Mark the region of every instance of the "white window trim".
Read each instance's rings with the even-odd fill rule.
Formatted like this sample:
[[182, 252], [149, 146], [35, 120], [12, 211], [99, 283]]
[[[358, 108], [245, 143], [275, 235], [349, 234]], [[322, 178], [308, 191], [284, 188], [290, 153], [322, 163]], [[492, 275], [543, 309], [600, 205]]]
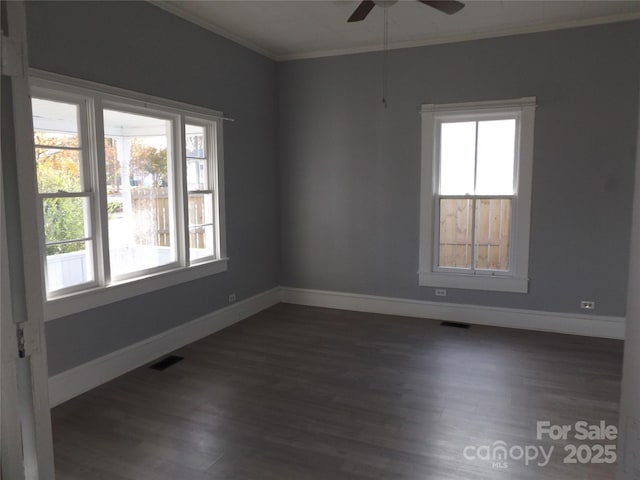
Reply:
[[[528, 293], [528, 272], [529, 246], [534, 127], [536, 101], [536, 97], [524, 97], [517, 99], [436, 105], [427, 103], [421, 107], [422, 126], [421, 135], [422, 139], [420, 217], [420, 234], [418, 284], [423, 286]], [[455, 272], [450, 269], [437, 269], [436, 264], [437, 253], [435, 220], [437, 217], [435, 199], [438, 179], [436, 141], [438, 122], [445, 118], [453, 119], [457, 116], [506, 114], [515, 114], [519, 116], [520, 135], [517, 139], [519, 159], [516, 163], [514, 175], [515, 198], [512, 207], [512, 226], [510, 248], [510, 272]]]
[[[190, 122], [215, 123], [215, 139], [209, 131], [208, 141], [216, 155], [216, 164], [209, 160], [214, 195], [215, 247], [215, 257], [196, 259], [187, 266], [183, 260], [187, 256], [180, 253], [188, 251], [188, 237], [175, 232], [178, 239], [177, 249], [178, 259], [173, 264], [136, 273], [135, 278], [124, 278], [109, 282], [109, 272], [98, 272], [104, 262], [98, 261], [94, 264], [95, 276], [102, 275], [109, 284], [103, 285], [93, 283], [80, 290], [58, 292], [51, 298], [43, 298], [45, 320], [50, 320], [201, 278], [227, 271], [229, 260], [226, 249], [223, 139], [223, 113], [205, 108], [171, 100], [156, 97], [35, 69], [30, 69], [29, 81], [32, 91], [44, 93], [46, 97], [82, 97], [96, 102], [96, 111], [100, 108], [119, 108], [123, 106], [128, 110], [139, 108], [149, 111], [156, 107], [165, 116], [170, 115], [181, 121], [173, 123], [177, 136], [184, 135], [184, 124]], [[106, 202], [106, 193], [96, 185], [91, 185], [96, 205], [92, 217], [92, 229], [94, 241], [99, 243], [104, 237], [104, 217], [96, 215], [97, 209]], [[174, 188], [180, 192], [186, 192], [185, 151], [174, 144], [175, 165], [180, 165], [175, 174]], [[178, 223], [188, 230], [187, 221], [186, 201], [181, 194], [176, 196]], [[89, 118], [87, 123], [96, 128], [100, 140], [103, 134], [102, 126], [94, 123], [103, 121], [100, 114], [97, 118]], [[38, 232], [32, 233], [43, 240], [42, 218], [38, 218]], [[45, 249], [43, 244], [39, 252], [41, 266], [46, 264]], [[101, 156], [101, 148], [93, 148]], [[98, 159], [93, 164], [103, 165]], [[104, 249], [97, 248], [98, 256]], [[44, 267], [40, 269], [44, 279]], [[37, 215], [42, 216], [41, 207]]]
[[[200, 193], [209, 193], [213, 195], [214, 206], [213, 207], [213, 221], [215, 242], [214, 247], [214, 256], [218, 252], [226, 252], [226, 236], [221, 234], [219, 226], [224, 224], [224, 208], [220, 208], [224, 193], [224, 184], [223, 179], [224, 175], [223, 162], [219, 162], [216, 169], [209, 156], [214, 155], [218, 158], [222, 158], [223, 152], [223, 139], [222, 134], [218, 135], [216, 131], [222, 128], [222, 122], [218, 122], [213, 129], [209, 128], [209, 124], [202, 116], [192, 115], [188, 115], [184, 117], [182, 124], [184, 128], [187, 124], [204, 127], [207, 131], [207, 162], [208, 170], [209, 190], [204, 190]], [[186, 184], [187, 180], [186, 175], [183, 175], [183, 188], [186, 193], [186, 201], [184, 206], [185, 212], [185, 219], [188, 219], [187, 207], [189, 194], [194, 193], [188, 189]], [[191, 265], [203, 264], [211, 261], [211, 257], [204, 257], [190, 261]], [[185, 233], [185, 240], [189, 235], [189, 228], [188, 221], [184, 221]], [[185, 137], [185, 133], [183, 131], [180, 138]], [[183, 157], [186, 159], [186, 152]], [[186, 161], [182, 163], [186, 166]]]

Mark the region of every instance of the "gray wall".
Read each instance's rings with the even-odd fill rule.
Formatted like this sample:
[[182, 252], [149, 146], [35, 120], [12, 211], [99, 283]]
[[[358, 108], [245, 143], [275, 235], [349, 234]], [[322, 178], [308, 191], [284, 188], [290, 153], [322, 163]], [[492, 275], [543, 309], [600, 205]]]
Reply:
[[237, 123], [225, 125], [225, 174], [228, 251], [232, 261], [227, 272], [46, 323], [50, 373], [55, 374], [222, 307], [232, 291], [242, 299], [280, 284], [290, 286], [429, 300], [435, 300], [432, 288], [417, 287], [420, 144], [420, 119], [416, 108], [422, 103], [462, 102], [537, 95], [536, 127], [529, 294], [510, 294], [449, 289], [446, 301], [567, 312], [576, 311], [580, 299], [595, 299], [598, 314], [624, 316], [637, 117], [640, 46], [640, 22], [635, 22], [389, 52], [389, 109], [380, 105], [381, 55], [376, 53], [289, 62], [279, 64], [144, 2], [27, 2], [30, 64], [37, 68], [221, 110], [237, 117]]
[[640, 377], [637, 373], [640, 362], [640, 298], [637, 294], [640, 288], [640, 127], [638, 133], [638, 143], [636, 157], [635, 188], [634, 202], [632, 214], [632, 229], [629, 266], [629, 273], [627, 311], [627, 323], [624, 350], [624, 367], [623, 372], [619, 427], [621, 434], [618, 444], [618, 480], [637, 480], [640, 475], [640, 458], [637, 454], [638, 442], [640, 435]]
[[417, 109], [420, 104], [474, 101], [536, 96], [539, 104], [536, 115], [530, 258], [530, 289], [528, 295], [449, 289], [446, 302], [510, 307], [563, 312], [578, 312], [580, 299], [596, 300], [596, 314], [624, 316], [637, 119], [640, 46], [640, 22], [632, 22], [395, 51], [389, 51], [389, 109], [381, 106], [381, 54], [375, 53], [288, 62], [278, 66], [282, 285], [435, 301], [434, 289], [417, 286], [419, 226], [420, 119]]
[[225, 123], [225, 176], [228, 254], [231, 258], [227, 272], [49, 322], [46, 326], [50, 374], [57, 373], [215, 310], [227, 304], [228, 295], [235, 291], [239, 300], [276, 286], [278, 282], [278, 207], [276, 141], [276, 64], [271, 60], [143, 2], [27, 2], [29, 58], [32, 67], [224, 111], [237, 118], [236, 123]]

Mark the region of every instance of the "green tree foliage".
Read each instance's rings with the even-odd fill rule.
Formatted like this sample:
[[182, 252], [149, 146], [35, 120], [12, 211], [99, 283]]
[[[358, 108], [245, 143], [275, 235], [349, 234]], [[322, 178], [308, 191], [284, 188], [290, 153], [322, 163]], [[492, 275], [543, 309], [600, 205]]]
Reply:
[[[54, 241], [80, 239], [84, 237], [84, 225], [83, 200], [80, 198], [47, 198], [43, 200], [43, 207], [45, 235], [47, 241]], [[77, 251], [85, 249], [84, 242], [72, 243], [47, 246], [46, 251], [47, 255], [52, 255]]]
[[[38, 189], [39, 193], [73, 193], [82, 191], [80, 164], [80, 153], [76, 150], [61, 149], [56, 147], [65, 146], [77, 146], [77, 137], [73, 136], [62, 137], [36, 131], [34, 138], [36, 146], [36, 156]], [[83, 198], [74, 197], [43, 198], [43, 211], [45, 238], [47, 242], [68, 241], [85, 238], [85, 207]], [[134, 176], [144, 176], [151, 174], [154, 187], [159, 187], [167, 182], [167, 149], [158, 149], [135, 142], [131, 146], [131, 171]], [[107, 180], [109, 190], [117, 192], [120, 186], [120, 166], [117, 156], [115, 139], [105, 139], [105, 153]], [[46, 251], [47, 255], [67, 253], [85, 249], [84, 242], [47, 246]], [[114, 203], [108, 206], [108, 214], [113, 215], [121, 205]]]
[[[61, 142], [57, 138], [44, 134], [36, 133], [34, 140], [37, 145], [43, 146], [36, 149], [36, 154], [38, 189], [40, 193], [79, 192], [81, 189], [79, 152], [72, 150], [64, 150], [55, 148]], [[84, 226], [84, 210], [82, 198], [57, 197], [43, 199], [43, 210], [45, 239], [49, 242], [79, 239], [85, 237]], [[83, 242], [50, 246], [46, 248], [47, 255], [51, 255], [76, 251], [85, 249]]]
[[130, 163], [131, 171], [134, 177], [152, 174], [152, 186], [157, 187], [165, 185], [167, 180], [167, 150], [144, 145], [134, 141], [131, 146], [131, 159]]

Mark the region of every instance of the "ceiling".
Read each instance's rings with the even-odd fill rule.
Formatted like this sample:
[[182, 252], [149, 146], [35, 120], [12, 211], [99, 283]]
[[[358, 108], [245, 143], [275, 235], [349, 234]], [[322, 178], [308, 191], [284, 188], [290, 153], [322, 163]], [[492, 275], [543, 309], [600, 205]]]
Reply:
[[[384, 8], [377, 5], [364, 21], [350, 24], [346, 21], [358, 4], [358, 0], [206, 0], [192, 1], [150, 0], [157, 6], [277, 60], [299, 59], [376, 50], [382, 49]], [[390, 49], [484, 38], [627, 20], [640, 18], [640, 1], [559, 1], [533, 1], [511, 0], [497, 1], [467, 0], [465, 8], [455, 15], [450, 16], [412, 0], [402, 0], [388, 8]]]

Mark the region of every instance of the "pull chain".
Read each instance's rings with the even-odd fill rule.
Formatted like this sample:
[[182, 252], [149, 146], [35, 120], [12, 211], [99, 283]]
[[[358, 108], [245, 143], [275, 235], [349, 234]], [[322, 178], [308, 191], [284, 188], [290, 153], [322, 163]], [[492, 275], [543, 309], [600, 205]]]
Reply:
[[387, 79], [388, 75], [387, 60], [388, 36], [388, 5], [384, 4], [384, 30], [383, 51], [382, 92], [382, 102], [385, 108], [387, 108]]

